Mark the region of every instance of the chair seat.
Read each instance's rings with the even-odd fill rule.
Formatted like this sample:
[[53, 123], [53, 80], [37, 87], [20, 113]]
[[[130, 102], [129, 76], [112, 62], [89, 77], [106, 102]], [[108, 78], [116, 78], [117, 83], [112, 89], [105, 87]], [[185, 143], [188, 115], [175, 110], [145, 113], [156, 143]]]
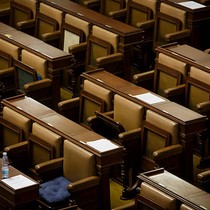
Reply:
[[67, 189], [67, 185], [71, 182], [62, 176], [61, 176], [46, 182], [40, 185], [39, 194], [41, 199], [51, 204], [55, 204], [60, 203], [67, 201], [70, 197], [70, 194]]

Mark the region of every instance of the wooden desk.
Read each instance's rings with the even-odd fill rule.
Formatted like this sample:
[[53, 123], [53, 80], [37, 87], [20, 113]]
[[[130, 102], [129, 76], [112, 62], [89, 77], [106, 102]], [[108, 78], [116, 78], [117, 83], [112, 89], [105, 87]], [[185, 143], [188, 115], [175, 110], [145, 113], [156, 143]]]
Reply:
[[[38, 183], [27, 176], [13, 167], [11, 166], [9, 166], [10, 179], [12, 177], [13, 177], [17, 175], [21, 175], [33, 181], [36, 184], [19, 189], [16, 189], [16, 190], [3, 182], [4, 181], [0, 180], [0, 209], [3, 210], [17, 209], [18, 210], [28, 210], [29, 206], [28, 206], [30, 202], [32, 202], [38, 199], [39, 197], [39, 185]], [[2, 165], [2, 163], [1, 158], [0, 160], [0, 169]], [[2, 179], [2, 177], [0, 174], [0, 179]]]
[[23, 49], [27, 50], [38, 56], [43, 58], [47, 60], [47, 70], [48, 68], [47, 77], [49, 78], [53, 81], [54, 97], [54, 102], [57, 107], [57, 104], [60, 100], [60, 96], [61, 76], [62, 70], [66, 69], [70, 69], [70, 65], [72, 64], [72, 60], [71, 62], [72, 57], [71, 55], [44, 42], [38, 39], [23, 32], [17, 30], [5, 24], [0, 22], [0, 38], [5, 40]]
[[103, 152], [101, 152], [86, 144], [88, 141], [92, 141], [101, 139], [105, 137], [99, 135], [64, 117], [56, 112], [34, 100], [31, 98], [24, 96], [17, 96], [17, 97], [6, 99], [2, 101], [3, 105], [7, 106], [21, 114], [29, 118], [34, 122], [36, 122], [58, 134], [64, 138], [62, 139], [67, 139], [96, 155], [96, 165], [97, 173], [100, 177], [101, 183], [101, 210], [110, 210], [110, 191], [109, 184], [110, 166], [121, 163], [122, 159], [123, 151], [123, 147], [118, 145], [116, 149], [111, 150]]
[[175, 43], [173, 43], [168, 45], [157, 47], [156, 50], [157, 53], [162, 53], [181, 61], [190, 65], [190, 66], [194, 66], [203, 70], [210, 73], [210, 54], [208, 54], [203, 51], [193, 47], [185, 44], [183, 45], [179, 45]]
[[187, 18], [186, 28], [188, 28], [191, 32], [191, 41], [190, 45], [196, 48], [203, 50], [207, 48], [210, 48], [210, 41], [209, 39], [210, 33], [208, 29], [206, 29], [210, 27], [210, 7], [208, 6], [203, 7], [201, 8], [197, 8], [193, 9], [182, 5], [179, 3], [187, 2], [187, 0], [160, 0], [160, 2], [163, 2], [170, 5], [181, 9], [187, 12], [187, 15], [186, 20]]
[[145, 182], [158, 189], [171, 196], [179, 201], [196, 210], [205, 210], [210, 209], [210, 194], [202, 190], [187, 182], [172, 174], [163, 169], [157, 169], [159, 170], [149, 171], [150, 172], [141, 173], [138, 177], [140, 181], [141, 182]]
[[141, 34], [142, 32], [137, 28], [123, 23], [113, 19], [109, 17], [107, 17], [99, 13], [84, 7], [72, 1], [66, 0], [40, 0], [40, 2], [42, 2], [60, 10], [66, 13], [70, 14], [88, 22], [93, 25], [96, 25], [100, 27], [119, 35], [119, 40], [118, 51], [122, 53], [123, 55], [123, 71], [124, 77], [125, 79], [130, 81], [131, 79], [130, 65], [131, 63], [131, 48], [134, 44], [135, 45], [141, 41]]
[[87, 79], [126, 98], [139, 104], [143, 106], [147, 109], [153, 110], [153, 111], [170, 119], [178, 123], [179, 125], [179, 131], [180, 143], [183, 145], [185, 153], [185, 179], [192, 182], [193, 178], [193, 143], [198, 133], [206, 131], [206, 125], [207, 121], [206, 117], [195, 112], [180, 105], [163, 98], [153, 93], [155, 95], [164, 100], [163, 101], [155, 104], [150, 104], [133, 96], [138, 95], [145, 93], [149, 93], [149, 91], [145, 89], [135, 85], [116, 76], [107, 72], [101, 69], [95, 71], [83, 73], [81, 76], [83, 79]]

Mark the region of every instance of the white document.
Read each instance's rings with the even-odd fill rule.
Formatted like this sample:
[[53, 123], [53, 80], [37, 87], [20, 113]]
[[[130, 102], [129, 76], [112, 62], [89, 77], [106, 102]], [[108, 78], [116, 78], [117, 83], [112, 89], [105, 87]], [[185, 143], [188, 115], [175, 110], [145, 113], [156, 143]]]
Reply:
[[166, 101], [162, 98], [157, 96], [156, 95], [149, 92], [150, 93], [141, 94], [133, 96], [149, 104], [151, 104], [163, 102]]
[[118, 148], [120, 147], [118, 146], [110, 141], [111, 140], [105, 139], [100, 139], [98, 140], [92, 141], [85, 143], [88, 145], [101, 152], [104, 152]]
[[5, 179], [0, 180], [3, 182], [14, 189], [15, 190], [30, 186], [34, 185], [37, 183], [33, 181], [22, 175], [18, 175]]
[[177, 3], [188, 8], [193, 9], [197, 9], [201, 8], [206, 7], [205, 5], [192, 1], [185, 1], [187, 2], [183, 2]]

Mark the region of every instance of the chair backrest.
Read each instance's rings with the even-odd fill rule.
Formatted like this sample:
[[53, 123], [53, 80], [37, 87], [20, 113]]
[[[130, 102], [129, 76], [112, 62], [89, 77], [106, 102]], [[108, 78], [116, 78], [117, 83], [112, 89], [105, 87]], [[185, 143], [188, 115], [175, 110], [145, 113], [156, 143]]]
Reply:
[[8, 42], [2, 39], [0, 39], [0, 49], [6, 53], [10, 55], [15, 59], [18, 60], [20, 56], [20, 49], [19, 47]]
[[36, 37], [40, 39], [42, 39], [42, 35], [46, 33], [52, 32], [54, 31], [61, 30], [61, 25], [63, 16], [63, 12], [57, 9], [43, 3], [40, 3], [38, 12], [36, 18], [37, 23], [36, 24]]
[[114, 53], [118, 52], [118, 48], [119, 36], [116, 34], [104, 29], [97, 26], [93, 26], [92, 29], [92, 34], [93, 36], [98, 38], [104, 41], [105, 41], [109, 42], [112, 46], [113, 50], [113, 54]]
[[117, 94], [115, 95], [114, 96], [114, 117], [113, 115], [114, 120], [115, 120], [121, 123], [125, 129], [125, 130], [129, 130], [142, 127], [143, 122], [144, 114], [144, 107], [125, 98]]
[[65, 19], [62, 23], [61, 28], [62, 37], [61, 35], [61, 49], [68, 53], [69, 51], [69, 47], [82, 42], [86, 41], [90, 31], [90, 23], [87, 22], [72, 15], [68, 14], [65, 15]]
[[126, 4], [125, 6], [125, 0], [103, 0], [105, 1], [101, 1], [101, 5], [100, 10], [101, 13], [107, 16], [111, 16], [108, 14], [113, 11], [117, 11], [121, 9], [125, 8]]
[[1, 0], [0, 5], [0, 15], [3, 14], [5, 14], [6, 11], [7, 13], [10, 9], [10, 1], [12, 0]]
[[161, 3], [159, 12], [157, 12], [155, 23], [154, 45], [154, 47], [167, 43], [165, 40], [165, 35], [171, 33], [173, 33], [186, 28], [186, 11], [180, 9], [172, 6], [165, 3]]
[[177, 209], [177, 203], [176, 199], [159, 190], [144, 182], [142, 182], [141, 185], [141, 192], [140, 194], [146, 198], [150, 200], [150, 201], [160, 205], [166, 209], [174, 210]]
[[32, 67], [18, 60], [14, 60], [13, 63], [14, 70], [15, 80], [16, 91], [25, 93], [24, 92], [24, 85], [31, 82], [35, 81], [39, 78], [37, 78], [37, 74], [36, 70]]
[[22, 140], [23, 131], [22, 128], [21, 128], [5, 119], [2, 117], [0, 117], [0, 134], [1, 138], [0, 151], [3, 151], [4, 148], [11, 145], [21, 142]]
[[112, 110], [113, 104], [113, 95], [112, 91], [111, 91], [96, 84], [88, 80], [84, 80], [83, 87], [84, 90], [94, 95], [99, 98], [103, 99], [105, 103], [104, 111], [108, 111]]
[[144, 0], [140, 1], [136, 0], [128, 0], [127, 6], [127, 10], [126, 23], [133, 26], [137, 26], [137, 23], [141, 23], [155, 18], [157, 2], [156, 0]]
[[63, 154], [62, 141], [62, 137], [59, 135], [44, 127], [37, 123], [33, 123], [32, 128], [32, 134], [41, 139], [42, 139], [52, 145], [55, 149], [55, 158], [58, 158], [62, 156]]
[[193, 66], [191, 66], [190, 70], [189, 75], [186, 82], [186, 98], [185, 96], [186, 102], [186, 106], [191, 109], [195, 111], [198, 111], [196, 106], [197, 106], [198, 103], [210, 100], [210, 80], [209, 73], [206, 72]]
[[80, 95], [79, 104], [80, 102], [79, 109], [79, 123], [85, 125], [83, 126], [87, 126], [88, 125], [87, 120], [88, 117], [93, 116], [94, 116], [95, 111], [105, 112], [105, 102], [103, 99], [96, 96], [91, 93], [87, 92], [83, 90], [80, 91]]
[[146, 115], [146, 122], [150, 123], [150, 124], [155, 126], [169, 133], [170, 133], [170, 139], [171, 137], [170, 143], [171, 141], [170, 145], [178, 144], [179, 142], [179, 132], [178, 123], [175, 122], [157, 113], [150, 110], [147, 110]]
[[178, 125], [177, 123], [158, 114], [150, 110], [147, 110], [146, 114], [146, 118], [142, 127], [141, 136], [141, 170], [146, 171], [154, 169], [154, 167], [158, 167], [157, 163], [155, 162], [153, 157], [153, 153], [158, 150], [164, 148], [173, 144], [177, 144], [178, 140]]
[[181, 84], [185, 83], [188, 71], [188, 65], [185, 63], [166, 55], [162, 53], [160, 53], [158, 57], [158, 59], [155, 66], [154, 77], [154, 84], [153, 91], [157, 93], [162, 96], [166, 97], [164, 91], [169, 88], [174, 87]]
[[11, 55], [4, 52], [5, 51], [0, 50], [0, 70], [3, 69], [1, 70], [8, 68], [12, 66], [12, 63], [13, 59]]
[[187, 15], [185, 10], [180, 10], [182, 9], [177, 8], [165, 3], [161, 3], [160, 8], [160, 12], [163, 14], [169, 15], [170, 16], [175, 17], [181, 21], [182, 22], [181, 27], [181, 29], [184, 29], [186, 26], [186, 15]]
[[27, 1], [29, 0], [12, 0], [11, 3], [10, 8], [11, 6], [10, 15], [10, 25], [15, 28], [17, 28], [17, 23], [24, 21], [35, 19], [36, 15], [37, 0], [33, 0]]
[[93, 154], [86, 150], [69, 141], [70, 140], [65, 140], [64, 143], [64, 149], [63, 147], [64, 154], [63, 169], [64, 177], [65, 177], [72, 182], [74, 182], [84, 178], [90, 176], [96, 175], [96, 171], [95, 158], [94, 154]]
[[58, 158], [62, 156], [62, 137], [53, 132], [37, 123], [33, 123], [32, 126], [32, 135], [30, 135], [28, 142], [29, 148], [28, 152], [29, 164], [32, 168], [33, 167], [37, 164], [50, 160], [54, 158]]
[[43, 79], [47, 77], [47, 61], [44, 59], [26, 50], [22, 50], [21, 57], [21, 61], [29, 66], [33, 67], [36, 71], [39, 78], [39, 79]]
[[118, 51], [118, 35], [106, 30], [101, 28], [97, 26], [93, 26], [92, 29], [92, 34], [89, 34], [87, 42], [86, 61], [86, 71], [92, 70], [97, 68], [96, 61], [97, 58], [108, 55], [114, 53]]
[[12, 123], [16, 125], [22, 129], [23, 131], [23, 139], [21, 140], [27, 140], [29, 136], [29, 134], [31, 131], [31, 120], [28, 118], [9, 108], [5, 106], [3, 109], [3, 118]]
[[189, 68], [187, 64], [177, 59], [173, 58], [172, 57], [162, 53], [159, 53], [158, 56], [157, 62], [169, 67], [178, 71], [182, 74], [182, 78], [181, 83], [185, 83], [187, 75], [188, 75]]

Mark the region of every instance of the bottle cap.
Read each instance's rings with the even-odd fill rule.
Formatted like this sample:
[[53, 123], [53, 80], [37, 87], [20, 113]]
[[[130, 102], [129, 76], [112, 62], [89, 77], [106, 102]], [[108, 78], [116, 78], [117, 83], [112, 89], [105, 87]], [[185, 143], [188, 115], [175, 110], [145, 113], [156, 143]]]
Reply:
[[7, 152], [3, 152], [3, 155], [7, 155]]

